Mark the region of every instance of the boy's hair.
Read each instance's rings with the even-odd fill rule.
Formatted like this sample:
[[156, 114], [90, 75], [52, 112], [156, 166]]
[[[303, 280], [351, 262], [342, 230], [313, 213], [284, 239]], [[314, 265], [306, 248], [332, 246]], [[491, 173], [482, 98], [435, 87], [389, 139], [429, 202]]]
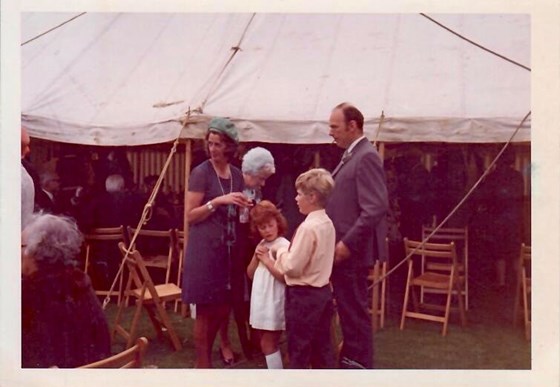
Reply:
[[319, 206], [324, 207], [334, 187], [334, 181], [330, 173], [326, 170], [322, 168], [314, 168], [298, 176], [295, 183], [296, 189], [301, 191], [305, 194], [315, 193], [317, 197]]
[[259, 235], [258, 226], [269, 221], [271, 219], [275, 219], [277, 223], [278, 229], [278, 236], [282, 236], [286, 233], [288, 226], [286, 218], [282, 214], [278, 208], [271, 202], [267, 200], [262, 200], [253, 207], [250, 212], [251, 224], [250, 222], [251, 232], [255, 235]]

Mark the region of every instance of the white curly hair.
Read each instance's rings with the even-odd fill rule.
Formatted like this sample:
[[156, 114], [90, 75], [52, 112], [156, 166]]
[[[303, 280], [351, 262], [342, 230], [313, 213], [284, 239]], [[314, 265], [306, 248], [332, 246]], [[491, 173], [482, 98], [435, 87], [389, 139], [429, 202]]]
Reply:
[[274, 159], [270, 151], [264, 148], [260, 147], [256, 147], [251, 149], [243, 156], [241, 169], [243, 173], [254, 176], [262, 172], [271, 174], [275, 173], [275, 168]]

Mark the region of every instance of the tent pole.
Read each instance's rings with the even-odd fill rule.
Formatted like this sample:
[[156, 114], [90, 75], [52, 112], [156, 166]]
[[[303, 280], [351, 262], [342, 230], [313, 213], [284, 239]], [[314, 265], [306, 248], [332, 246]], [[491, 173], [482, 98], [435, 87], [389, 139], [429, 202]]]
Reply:
[[192, 139], [187, 139], [185, 146], [185, 163], [184, 186], [184, 191], [183, 204], [184, 209], [183, 218], [183, 227], [185, 238], [185, 245], [187, 242], [188, 227], [187, 214], [187, 206], [186, 206], [188, 187], [192, 158]]
[[385, 154], [385, 143], [383, 142], [379, 142], [379, 154], [382, 161], [383, 162]]
[[313, 164], [314, 168], [318, 168], [320, 165], [321, 161], [320, 157], [320, 153], [319, 151], [315, 151], [314, 155], [314, 159]]

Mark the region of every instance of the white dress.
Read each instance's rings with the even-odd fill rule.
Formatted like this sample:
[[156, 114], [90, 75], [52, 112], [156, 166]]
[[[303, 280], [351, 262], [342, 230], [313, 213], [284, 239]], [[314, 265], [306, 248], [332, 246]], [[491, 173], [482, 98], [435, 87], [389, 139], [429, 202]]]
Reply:
[[[259, 263], [254, 274], [251, 296], [250, 307], [250, 324], [253, 328], [258, 329], [274, 331], [285, 330], [284, 304], [285, 294], [285, 285], [274, 277], [262, 262]], [[278, 247], [289, 246], [289, 241], [283, 237], [279, 237], [271, 242], [266, 242], [262, 245], [270, 249], [273, 246]]]

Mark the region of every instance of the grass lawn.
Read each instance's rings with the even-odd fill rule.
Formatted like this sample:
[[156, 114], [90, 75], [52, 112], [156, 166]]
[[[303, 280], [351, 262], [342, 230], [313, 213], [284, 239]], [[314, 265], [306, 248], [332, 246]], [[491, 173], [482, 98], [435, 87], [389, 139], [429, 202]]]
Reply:
[[[376, 369], [472, 369], [487, 370], [498, 369], [511, 370], [531, 368], [531, 343], [525, 339], [521, 322], [515, 327], [512, 322], [513, 290], [505, 292], [482, 288], [473, 294], [471, 307], [467, 314], [467, 326], [462, 328], [458, 322], [458, 317], [453, 315], [446, 338], [441, 336], [441, 324], [407, 319], [404, 331], [399, 330], [400, 312], [402, 297], [398, 294], [391, 294], [389, 300], [388, 313], [384, 329], [379, 330], [374, 336], [375, 364]], [[147, 337], [150, 343], [145, 358], [144, 365], [160, 368], [193, 368], [195, 360], [194, 346], [192, 337], [193, 319], [184, 318], [170, 310], [169, 314], [184, 345], [181, 351], [175, 352], [167, 339], [158, 339], [147, 318], [147, 314], [143, 311], [139, 334]], [[234, 368], [267, 368], [263, 356], [256, 356], [250, 361], [241, 356]], [[230, 338], [235, 352], [242, 353], [233, 321], [230, 324]], [[116, 311], [116, 305], [111, 302], [106, 311], [109, 323], [113, 324]], [[120, 352], [124, 347], [124, 341], [118, 337], [113, 345], [113, 352]], [[214, 368], [224, 368], [216, 349], [214, 353]], [[133, 307], [128, 307], [125, 321], [129, 322]], [[285, 342], [281, 350], [286, 351]]]

